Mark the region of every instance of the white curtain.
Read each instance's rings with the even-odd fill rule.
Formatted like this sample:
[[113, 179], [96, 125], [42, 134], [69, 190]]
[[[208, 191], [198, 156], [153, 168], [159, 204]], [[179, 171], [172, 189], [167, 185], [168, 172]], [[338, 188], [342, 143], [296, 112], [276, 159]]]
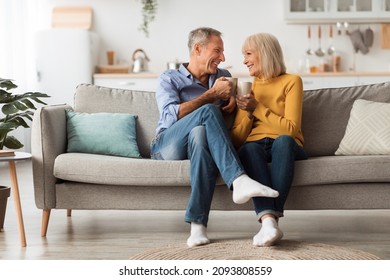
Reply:
[[6, 78], [13, 79], [18, 86], [17, 92], [24, 92], [29, 90], [33, 87], [35, 79], [34, 44], [34, 35], [37, 29], [37, 22], [36, 18], [39, 1], [33, 0], [0, 0], [0, 34], [1, 38], [0, 43], [0, 78]]
[[[34, 51], [34, 35], [38, 27], [36, 15], [37, 15], [39, 4], [37, 0], [0, 0], [0, 78], [9, 79], [13, 79], [18, 88], [13, 91], [16, 93], [23, 93], [29, 91], [34, 91], [36, 77]], [[24, 129], [20, 128], [11, 133], [23, 143], [25, 147], [21, 150], [30, 151], [30, 129]]]

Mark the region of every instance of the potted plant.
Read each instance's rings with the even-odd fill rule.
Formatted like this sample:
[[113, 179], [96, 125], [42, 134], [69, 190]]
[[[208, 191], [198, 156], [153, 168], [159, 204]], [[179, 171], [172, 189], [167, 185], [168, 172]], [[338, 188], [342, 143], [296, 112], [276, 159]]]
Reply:
[[27, 120], [32, 120], [32, 116], [36, 108], [33, 102], [34, 102], [46, 105], [47, 104], [39, 99], [44, 98], [51, 97], [46, 94], [38, 92], [28, 92], [21, 94], [13, 94], [12, 89], [18, 88], [12, 81], [12, 80], [0, 78], [0, 105], [2, 114], [0, 114], [0, 150], [3, 150], [5, 146], [10, 149], [19, 149], [24, 146], [16, 137], [9, 135], [10, 132], [21, 126], [26, 128], [30, 127], [26, 121]]
[[[26, 128], [30, 127], [25, 120], [32, 120], [33, 111], [37, 109], [36, 108], [33, 102], [44, 104], [47, 104], [39, 99], [49, 97], [47, 94], [36, 92], [29, 92], [22, 94], [13, 94], [12, 89], [18, 88], [12, 81], [12, 80], [0, 78], [0, 105], [2, 114], [0, 114], [0, 150], [4, 150], [4, 147], [11, 149], [18, 149], [24, 146], [20, 141], [13, 136], [7, 134], [21, 126]], [[0, 232], [3, 227], [7, 202], [7, 199], [10, 195], [10, 188], [8, 187], [0, 186]]]
[[139, 30], [143, 32], [147, 38], [148, 36], [149, 38], [149, 26], [150, 22], [154, 21], [156, 13], [157, 13], [157, 0], [141, 0], [142, 6], [142, 16], [143, 20], [141, 26], [140, 24]]

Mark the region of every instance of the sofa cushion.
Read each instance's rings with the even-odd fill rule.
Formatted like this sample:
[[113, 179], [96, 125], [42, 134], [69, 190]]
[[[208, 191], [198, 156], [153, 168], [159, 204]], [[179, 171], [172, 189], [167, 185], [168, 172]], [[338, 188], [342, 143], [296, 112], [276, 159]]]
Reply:
[[149, 185], [164, 186], [190, 186], [189, 171], [189, 160], [171, 161], [162, 161], [143, 158], [139, 159], [101, 155], [77, 153], [67, 153], [59, 155], [55, 160], [54, 169], [54, 176], [63, 180], [80, 182], [98, 184], [125, 185], [132, 185], [145, 186]]
[[350, 184], [366, 182], [367, 183], [389, 182], [390, 178], [390, 173], [387, 168], [383, 168], [383, 166], [390, 166], [390, 156], [378, 155], [352, 156], [333, 156], [312, 157], [306, 160], [296, 161], [293, 185], [296, 186], [301, 186], [341, 184], [350, 183]]
[[308, 90], [304, 91], [303, 105], [302, 126], [305, 142], [304, 147], [309, 156], [326, 156], [334, 155], [344, 135], [352, 106], [355, 100], [362, 99], [380, 102], [390, 103], [390, 83], [380, 83], [378, 84], [357, 86], [351, 87]]
[[[63, 180], [97, 184], [151, 186], [190, 186], [189, 170], [190, 170], [189, 160], [171, 161], [165, 161], [146, 159], [138, 159], [88, 154], [69, 153], [60, 155], [55, 159], [54, 172], [54, 176]], [[390, 164], [390, 156], [344, 156], [342, 157], [332, 156], [326, 157], [318, 157], [296, 162], [295, 171], [294, 186], [300, 186], [330, 184], [364, 182], [388, 182], [390, 179], [390, 173], [382, 166]], [[222, 185], [223, 182], [220, 177], [216, 185]]]
[[150, 145], [155, 135], [159, 114], [156, 102], [155, 93], [146, 91], [137, 91], [102, 87], [88, 84], [82, 84], [77, 87], [74, 99], [74, 110], [78, 112], [94, 113], [98, 112], [119, 113], [127, 113], [137, 115], [137, 142], [140, 153], [143, 158], [147, 158], [150, 157]]
[[101, 154], [128, 157], [139, 158], [140, 156], [136, 140], [136, 123], [137, 115], [118, 113], [81, 113], [70, 110], [66, 110], [67, 124], [67, 152], [75, 152]]
[[390, 154], [390, 103], [386, 103], [376, 102], [359, 99], [354, 102], [346, 130], [345, 134], [335, 155], [358, 155], [381, 154]]

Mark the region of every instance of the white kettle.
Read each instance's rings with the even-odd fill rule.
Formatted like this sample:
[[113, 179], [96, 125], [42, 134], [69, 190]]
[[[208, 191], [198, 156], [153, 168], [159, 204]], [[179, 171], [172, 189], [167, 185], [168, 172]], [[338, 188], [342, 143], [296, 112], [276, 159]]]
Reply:
[[141, 49], [137, 49], [133, 52], [132, 57], [133, 63], [132, 72], [134, 73], [138, 73], [148, 71], [147, 62], [150, 61], [148, 57], [145, 52]]

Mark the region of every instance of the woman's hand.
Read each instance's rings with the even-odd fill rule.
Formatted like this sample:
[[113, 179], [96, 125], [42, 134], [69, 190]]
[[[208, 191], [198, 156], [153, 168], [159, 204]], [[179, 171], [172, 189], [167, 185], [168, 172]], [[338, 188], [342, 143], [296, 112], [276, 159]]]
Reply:
[[253, 113], [257, 106], [258, 102], [254, 97], [253, 93], [249, 93], [251, 94], [243, 95], [237, 95], [236, 98], [236, 103], [238, 108], [243, 110], [247, 111], [248, 115], [249, 118], [253, 118]]

